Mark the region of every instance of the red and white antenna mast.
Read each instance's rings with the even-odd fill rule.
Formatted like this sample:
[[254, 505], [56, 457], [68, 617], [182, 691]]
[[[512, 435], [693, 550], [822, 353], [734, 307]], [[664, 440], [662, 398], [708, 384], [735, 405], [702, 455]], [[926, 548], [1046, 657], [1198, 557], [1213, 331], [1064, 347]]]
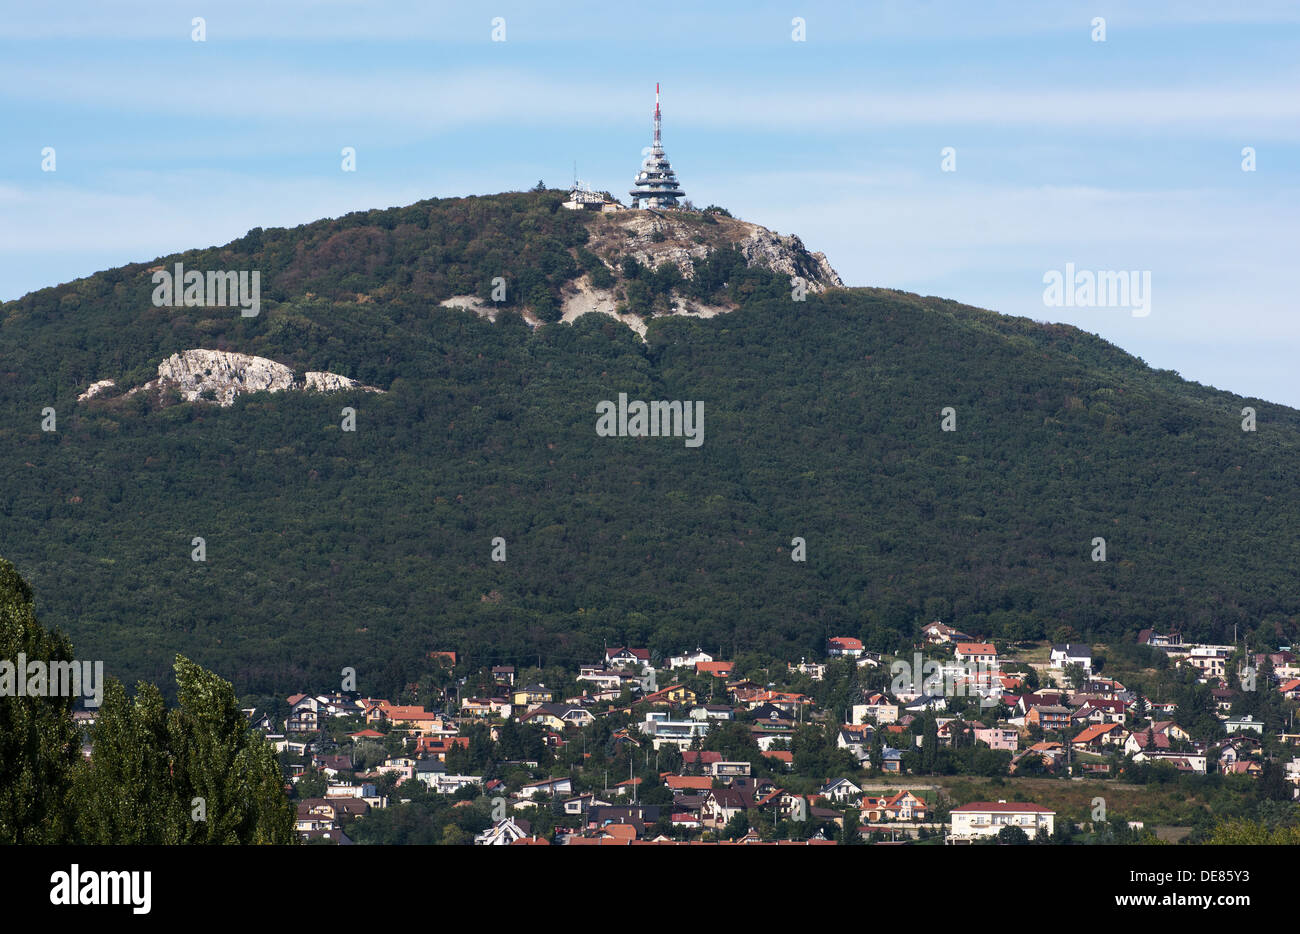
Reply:
[[660, 91], [659, 84], [657, 81], [656, 86], [656, 105], [654, 115], [654, 147], [657, 149], [661, 147], [661, 124], [660, 101]]

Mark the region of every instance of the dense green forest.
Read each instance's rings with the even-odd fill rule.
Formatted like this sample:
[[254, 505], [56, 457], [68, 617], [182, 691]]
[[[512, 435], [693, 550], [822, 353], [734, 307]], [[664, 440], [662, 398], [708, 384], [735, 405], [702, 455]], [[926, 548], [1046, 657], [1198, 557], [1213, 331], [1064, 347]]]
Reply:
[[[649, 309], [655, 289], [684, 288], [737, 302], [741, 310], [711, 319], [652, 317], [646, 341], [604, 315], [532, 329], [508, 311], [495, 322], [436, 305], [454, 294], [490, 295], [492, 277], [507, 278], [509, 301], [547, 310], [565, 283], [595, 268], [582, 215], [559, 210], [554, 191], [434, 201], [279, 230], [255, 230], [231, 244], [108, 271], [0, 305], [0, 551], [33, 583], [41, 616], [122, 681], [162, 681], [178, 652], [234, 682], [241, 693], [327, 688], [351, 665], [363, 694], [392, 694], [424, 672], [429, 650], [455, 650], [474, 663], [589, 661], [604, 643], [816, 655], [828, 634], [860, 635], [874, 649], [910, 647], [917, 625], [937, 617], [988, 637], [1126, 640], [1147, 626], [1220, 641], [1234, 629], [1264, 645], [1294, 641], [1300, 617], [1297, 464], [1300, 453], [1300, 412], [1188, 383], [1077, 329], [1012, 318], [946, 301], [882, 289], [842, 289], [792, 302], [788, 282], [721, 252], [702, 264], [695, 286], [655, 273], [633, 291]], [[256, 353], [297, 368], [335, 371], [387, 390], [383, 393], [243, 395], [230, 409], [137, 396], [75, 402], [92, 380], [144, 383], [167, 354], [196, 347]], [[182, 261], [188, 269], [260, 269], [263, 309], [254, 319], [227, 308], [154, 308], [148, 267]], [[675, 438], [598, 438], [595, 405], [623, 392], [632, 399], [703, 400], [706, 440], [696, 449]], [[624, 289], [647, 272], [600, 268]], [[357, 408], [357, 432], [340, 431], [342, 406]], [[1241, 430], [1242, 406], [1258, 409], [1258, 431]], [[807, 562], [790, 560], [792, 537], [807, 539]], [[56, 408], [57, 432], [40, 430], [44, 407]], [[191, 561], [192, 537], [206, 539], [206, 562]], [[507, 561], [490, 560], [495, 536], [507, 540]], [[941, 409], [955, 408], [956, 431], [941, 431]], [[1090, 560], [1097, 536], [1107, 539], [1107, 561]]]

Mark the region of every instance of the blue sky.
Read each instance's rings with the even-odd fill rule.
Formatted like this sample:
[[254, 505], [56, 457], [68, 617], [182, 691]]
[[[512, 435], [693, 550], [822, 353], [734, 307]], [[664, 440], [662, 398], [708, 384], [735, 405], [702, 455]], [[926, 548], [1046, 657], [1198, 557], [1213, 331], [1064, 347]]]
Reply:
[[[545, 3], [463, 5], [363, 2], [66, 2], [59, 5], [0, 3], [0, 299], [180, 249], [223, 243], [256, 226], [281, 226], [424, 198], [567, 184], [574, 174], [625, 197], [648, 139], [654, 82], [662, 82], [666, 149], [690, 198], [802, 239], [827, 255], [848, 284], [894, 287], [1085, 328], [1162, 368], [1239, 393], [1300, 407], [1296, 279], [1300, 218], [1300, 3], [984, 3], [656, 3], [667, 41], [642, 39], [646, 5]], [[1069, 263], [1079, 269], [1150, 271], [1152, 312], [1044, 306], [1044, 274]], [[344, 146], [356, 147], [357, 172], [339, 170]], [[206, 42], [191, 41], [193, 16], [206, 18]], [[943, 147], [956, 149], [956, 172], [940, 171]], [[493, 16], [505, 19], [506, 42], [491, 42]], [[55, 147], [56, 172], [41, 171], [43, 148]], [[1243, 147], [1256, 150], [1256, 172], [1241, 171]], [[1106, 20], [1106, 42], [1092, 41], [1094, 17]], [[794, 17], [806, 23], [806, 42], [791, 41]]]

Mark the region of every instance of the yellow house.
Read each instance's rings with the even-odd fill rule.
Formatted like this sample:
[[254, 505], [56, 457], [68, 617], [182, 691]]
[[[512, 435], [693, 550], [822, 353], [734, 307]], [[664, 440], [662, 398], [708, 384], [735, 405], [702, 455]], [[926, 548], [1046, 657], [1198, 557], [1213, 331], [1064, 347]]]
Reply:
[[654, 704], [696, 704], [696, 693], [682, 684], [675, 684], [647, 696], [641, 700]]
[[515, 705], [523, 707], [543, 703], [550, 703], [554, 698], [554, 692], [539, 683], [514, 690], [512, 694], [512, 700]]

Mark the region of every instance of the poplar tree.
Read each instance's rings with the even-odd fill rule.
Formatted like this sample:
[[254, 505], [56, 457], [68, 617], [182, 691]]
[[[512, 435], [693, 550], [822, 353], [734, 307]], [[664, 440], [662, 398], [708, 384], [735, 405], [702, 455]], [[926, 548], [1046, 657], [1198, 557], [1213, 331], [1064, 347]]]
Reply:
[[[67, 842], [70, 826], [68, 802], [80, 744], [71, 714], [73, 697], [37, 696], [16, 696], [16, 688], [8, 685], [0, 697], [0, 843], [45, 844]], [[26, 660], [47, 663], [72, 661], [72, 645], [61, 633], [44, 630], [35, 617], [31, 589], [10, 563], [0, 558], [0, 660], [17, 668], [20, 652]]]
[[106, 844], [284, 844], [294, 842], [292, 806], [284, 794], [282, 773], [273, 748], [249, 728], [229, 683], [179, 654], [174, 665], [180, 705], [167, 712], [156, 686], [140, 683], [134, 700], [128, 700], [120, 683], [111, 683], [93, 734], [94, 756], [78, 780], [79, 829], [84, 842]]

